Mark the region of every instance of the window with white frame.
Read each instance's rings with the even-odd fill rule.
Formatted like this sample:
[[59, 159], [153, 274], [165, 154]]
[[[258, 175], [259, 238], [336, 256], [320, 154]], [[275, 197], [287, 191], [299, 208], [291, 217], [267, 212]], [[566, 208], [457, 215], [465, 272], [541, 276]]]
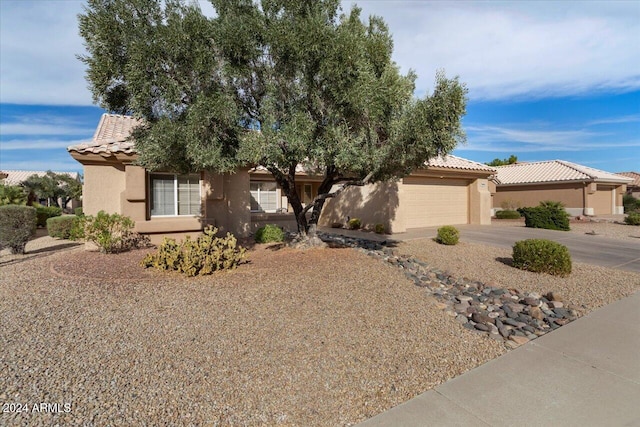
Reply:
[[276, 182], [256, 182], [250, 182], [251, 207], [251, 211], [256, 212], [276, 212], [278, 208], [278, 194]]
[[198, 174], [182, 175], [160, 174], [150, 174], [151, 212], [151, 216], [160, 216], [199, 215], [201, 210], [200, 178]]

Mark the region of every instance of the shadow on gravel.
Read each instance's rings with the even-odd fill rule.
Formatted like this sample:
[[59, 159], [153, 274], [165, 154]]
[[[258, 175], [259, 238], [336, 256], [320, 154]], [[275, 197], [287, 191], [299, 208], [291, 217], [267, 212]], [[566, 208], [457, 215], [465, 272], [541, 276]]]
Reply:
[[82, 245], [82, 243], [63, 243], [56, 245], [39, 249], [28, 251], [23, 255], [15, 254], [7, 255], [13, 258], [3, 261], [0, 258], [0, 266], [5, 266], [9, 265], [16, 264], [27, 261], [37, 258], [41, 258], [52, 255], [58, 251], [74, 248]]
[[513, 266], [513, 259], [509, 257], [496, 257], [495, 260], [504, 264], [511, 267]]

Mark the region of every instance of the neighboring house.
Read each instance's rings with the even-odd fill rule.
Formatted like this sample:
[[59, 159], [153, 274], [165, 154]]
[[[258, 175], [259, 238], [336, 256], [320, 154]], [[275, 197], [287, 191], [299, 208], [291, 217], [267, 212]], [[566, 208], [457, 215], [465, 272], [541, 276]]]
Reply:
[[[92, 141], [87, 143], [68, 147], [70, 155], [84, 165], [83, 201], [85, 214], [94, 214], [101, 210], [127, 215], [136, 222], [136, 231], [147, 234], [156, 242], [164, 235], [178, 237], [200, 231], [206, 225], [216, 226], [223, 232], [229, 231], [239, 236], [247, 236], [261, 225], [274, 223], [292, 231], [297, 227], [287, 199], [265, 168], [244, 168], [232, 173], [220, 174], [209, 172], [181, 175], [169, 171], [151, 172], [134, 164], [137, 158], [134, 142], [128, 139], [131, 132], [140, 122], [129, 116], [103, 114]], [[382, 222], [391, 233], [403, 232], [410, 228], [448, 224], [490, 224], [491, 195], [488, 186], [488, 178], [495, 172], [495, 168], [449, 155], [444, 159], [433, 159], [428, 168], [396, 182], [372, 184], [347, 189], [335, 199], [327, 201], [319, 225], [330, 225], [335, 222], [345, 223], [348, 217], [359, 217], [367, 226]], [[310, 203], [316, 195], [322, 178], [299, 167], [297, 181], [303, 202]]]
[[[41, 177], [45, 176], [48, 172], [44, 171], [34, 171], [12, 170], [6, 170], [1, 172], [0, 173], [0, 178], [5, 185], [18, 186], [20, 185], [33, 175]], [[72, 199], [67, 202], [65, 209], [71, 211], [77, 207], [83, 206], [81, 200]], [[53, 172], [62, 175], [66, 175], [80, 182], [80, 175], [76, 172]], [[47, 199], [42, 199], [37, 202], [43, 205], [47, 204]], [[58, 205], [63, 201], [58, 200]], [[3, 174], [7, 175], [3, 179]]]
[[548, 200], [562, 202], [568, 212], [572, 215], [607, 215], [623, 213], [622, 198], [631, 179], [589, 167], [561, 160], [521, 163], [497, 167], [497, 173], [492, 182], [493, 204], [494, 212], [508, 205], [522, 207], [537, 206], [541, 201]]
[[627, 184], [627, 194], [631, 194], [634, 198], [640, 198], [640, 173], [636, 172], [623, 172], [615, 174], [629, 178], [633, 180], [631, 183]]

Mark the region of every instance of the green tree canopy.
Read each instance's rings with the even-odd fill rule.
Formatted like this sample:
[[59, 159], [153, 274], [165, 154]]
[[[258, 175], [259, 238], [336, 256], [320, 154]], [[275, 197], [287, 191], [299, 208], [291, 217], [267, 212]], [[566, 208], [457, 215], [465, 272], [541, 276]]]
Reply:
[[[457, 78], [449, 79], [441, 72], [437, 74], [433, 93], [422, 98], [414, 97], [416, 75], [411, 70], [404, 76], [391, 58], [394, 44], [383, 19], [374, 15], [364, 22], [358, 7], [342, 15], [339, 0], [211, 0], [217, 16], [207, 19], [195, 4], [172, 0], [90, 0], [78, 21], [88, 54], [79, 58], [88, 65], [87, 76], [95, 102], [111, 112], [135, 114], [147, 123], [133, 131], [140, 164], [151, 170], [167, 168], [179, 171], [232, 171], [243, 165], [261, 165], [270, 171], [293, 207], [301, 234], [307, 232], [306, 210], [313, 208], [310, 224], [315, 224], [334, 184], [357, 185], [404, 176], [434, 156], [448, 153], [465, 138], [460, 119], [465, 114], [466, 88]], [[295, 169], [298, 164], [323, 177], [316, 200], [304, 209], [297, 191]]]
[[508, 158], [502, 159], [496, 158], [490, 162], [486, 163], [485, 164], [489, 166], [495, 166], [493, 167], [508, 165], [517, 163], [518, 159], [516, 155], [512, 155]]
[[40, 199], [47, 199], [50, 204], [58, 205], [58, 198], [61, 202], [60, 208], [64, 208], [70, 199], [80, 199], [82, 192], [82, 185], [80, 181], [66, 174], [58, 174], [48, 170], [45, 175], [41, 176], [35, 174], [28, 177], [21, 185], [28, 193], [36, 195]]

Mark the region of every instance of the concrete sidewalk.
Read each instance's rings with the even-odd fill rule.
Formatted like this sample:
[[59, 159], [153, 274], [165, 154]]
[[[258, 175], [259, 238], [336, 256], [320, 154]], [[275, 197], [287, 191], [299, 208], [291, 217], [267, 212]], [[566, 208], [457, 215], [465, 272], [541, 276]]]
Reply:
[[361, 427], [401, 426], [465, 426], [469, 425], [500, 426], [640, 426], [640, 291], [631, 296], [599, 309], [582, 318], [562, 327], [441, 385], [409, 401], [360, 424]]

